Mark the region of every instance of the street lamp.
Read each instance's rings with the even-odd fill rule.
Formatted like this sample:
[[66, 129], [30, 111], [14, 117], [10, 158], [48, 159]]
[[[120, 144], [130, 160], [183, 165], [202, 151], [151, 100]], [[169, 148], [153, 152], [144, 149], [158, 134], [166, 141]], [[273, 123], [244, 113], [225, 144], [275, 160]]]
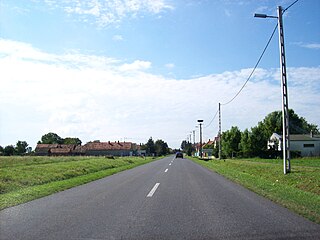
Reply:
[[193, 132], [193, 143], [195, 146], [195, 130], [191, 131]]
[[289, 120], [288, 97], [287, 80], [286, 69], [285, 51], [284, 42], [284, 38], [283, 21], [282, 17], [284, 12], [281, 6], [278, 6], [277, 9], [278, 16], [269, 16], [265, 14], [255, 14], [254, 17], [263, 18], [277, 18], [278, 20], [279, 43], [280, 53], [281, 80], [282, 92], [282, 109], [283, 131], [283, 139], [282, 137], [283, 145], [282, 149], [283, 151], [283, 166], [284, 174], [289, 173], [291, 169], [290, 162], [290, 153], [289, 130]]
[[202, 158], [202, 126], [203, 120], [198, 120], [198, 121], [200, 128], [200, 145], [199, 149], [200, 153], [200, 158]]

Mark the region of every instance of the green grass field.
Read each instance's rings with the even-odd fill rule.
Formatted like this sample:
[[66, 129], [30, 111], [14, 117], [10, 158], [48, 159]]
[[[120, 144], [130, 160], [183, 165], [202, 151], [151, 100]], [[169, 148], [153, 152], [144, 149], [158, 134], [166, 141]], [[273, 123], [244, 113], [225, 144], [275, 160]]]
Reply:
[[204, 161], [193, 158], [192, 160], [230, 179], [263, 196], [268, 198], [305, 217], [315, 222], [320, 223], [320, 158], [291, 159], [292, 170], [290, 174], [284, 175], [283, 173], [282, 160], [256, 159], [248, 159], [216, 160]]
[[22, 157], [17, 156], [13, 157], [0, 157], [0, 209], [2, 209], [19, 204], [76, 186], [105, 177], [124, 170], [128, 169], [153, 161], [153, 158], [124, 157], [122, 158], [110, 159], [103, 157], [32, 157], [34, 156]]

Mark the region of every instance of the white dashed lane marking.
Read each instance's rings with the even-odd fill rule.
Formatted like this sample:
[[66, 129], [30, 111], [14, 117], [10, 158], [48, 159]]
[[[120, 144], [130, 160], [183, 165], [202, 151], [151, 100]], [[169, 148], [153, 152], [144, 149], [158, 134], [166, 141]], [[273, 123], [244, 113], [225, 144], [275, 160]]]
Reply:
[[152, 197], [155, 192], [159, 186], [160, 184], [161, 183], [156, 183], [147, 196], [148, 197]]
[[[152, 197], [156, 191], [160, 184], [161, 183], [156, 183], [149, 193], [148, 193], [147, 197]], [[169, 166], [171, 166], [174, 160], [173, 158], [172, 160], [169, 164]], [[167, 169], [169, 168], [165, 169], [165, 173], [167, 173], [169, 169]]]

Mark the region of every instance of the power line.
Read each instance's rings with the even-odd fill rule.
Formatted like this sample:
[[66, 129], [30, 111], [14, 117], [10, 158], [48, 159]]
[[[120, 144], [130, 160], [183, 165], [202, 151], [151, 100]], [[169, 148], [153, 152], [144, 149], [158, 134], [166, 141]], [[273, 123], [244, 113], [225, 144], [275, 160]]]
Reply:
[[207, 125], [203, 128], [206, 128], [210, 126], [217, 115], [218, 114], [218, 110], [217, 110], [214, 116], [208, 125]]
[[[250, 74], [248, 78], [244, 84], [234, 97], [229, 101], [225, 103], [221, 103], [221, 105], [226, 105], [230, 103], [238, 96], [252, 76], [261, 60], [266, 50], [269, 45], [271, 40], [273, 37], [276, 30], [278, 26], [278, 24], [277, 23], [266, 45], [255, 66], [251, 73]], [[296, 0], [286, 8], [283, 11], [283, 13], [299, 1], [300, 0]]]
[[[220, 105], [226, 105], [230, 103], [239, 95], [246, 85], [247, 83], [251, 78], [256, 69], [260, 62], [273, 37], [278, 26], [278, 23], [277, 23], [268, 41], [259, 58], [252, 71], [247, 79], [243, 85], [237, 93], [232, 99], [225, 103], [219, 103], [219, 107], [220, 109]], [[216, 117], [219, 111], [219, 109], [218, 109], [209, 124], [204, 127], [205, 128], [209, 127], [212, 123], [213, 121]], [[300, 0], [296, 0], [286, 8], [284, 9], [282, 13], [283, 13], [286, 11]]]
[[[272, 39], [277, 28], [278, 24], [277, 23], [265, 47], [257, 62], [249, 76], [246, 81], [241, 88], [233, 98], [229, 101], [225, 103], [221, 103], [221, 105], [226, 105], [230, 103], [238, 96], [252, 76], [261, 60], [264, 54]], [[219, 111], [219, 109], [218, 109], [215, 114], [211, 121], [210, 120], [209, 124], [204, 127], [205, 128], [209, 127], [212, 123], [213, 121], [216, 117]]]
[[297, 0], [294, 2], [286, 8], [283, 10], [283, 13], [295, 4], [300, 0]]
[[246, 85], [247, 83], [250, 79], [255, 71], [263, 56], [265, 52], [271, 41], [278, 26], [278, 25], [277, 23], [266, 45], [263, 51], [254, 67], [254, 68], [250, 74], [246, 81], [241, 88], [237, 93], [232, 99], [225, 103], [221, 103], [221, 105], [226, 105], [232, 102], [240, 93]]

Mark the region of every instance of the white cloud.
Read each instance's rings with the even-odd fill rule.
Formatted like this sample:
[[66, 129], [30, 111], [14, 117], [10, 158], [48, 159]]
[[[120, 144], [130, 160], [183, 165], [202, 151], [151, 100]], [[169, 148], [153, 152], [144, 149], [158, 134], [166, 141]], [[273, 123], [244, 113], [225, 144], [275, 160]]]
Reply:
[[269, 11], [271, 9], [269, 7], [265, 6], [261, 6], [257, 8], [256, 8], [254, 12], [257, 13], [264, 13]]
[[165, 67], [169, 69], [173, 69], [175, 66], [175, 64], [173, 63], [169, 63], [165, 64]]
[[118, 68], [122, 71], [132, 71], [145, 70], [150, 68], [151, 66], [151, 62], [147, 61], [136, 60], [132, 63], [128, 64], [127, 63], [123, 65]]
[[[106, 57], [73, 53], [58, 55], [46, 53], [27, 44], [0, 39], [0, 66], [1, 70], [0, 107], [0, 145], [14, 144], [18, 140], [25, 140], [34, 147], [42, 135], [50, 131], [57, 132], [61, 137], [74, 136], [78, 137], [84, 142], [97, 139], [104, 140], [119, 140], [126, 137], [135, 142], [146, 142], [149, 137], [160, 138], [168, 142], [171, 147], [179, 147], [180, 143], [194, 127], [198, 118], [203, 118], [206, 125], [212, 118], [218, 107], [218, 102], [226, 102], [238, 91], [246, 79], [251, 68], [182, 80], [151, 74], [146, 72], [152, 65], [147, 61], [137, 60], [130, 64]], [[278, 69], [257, 69], [256, 73], [238, 97], [230, 104], [222, 107], [222, 122], [223, 130], [229, 129], [234, 124], [242, 129], [254, 126], [272, 111], [281, 109], [281, 94], [280, 83], [274, 84], [279, 78]], [[319, 91], [320, 67], [314, 68], [288, 68], [289, 90], [289, 107], [294, 108], [297, 113], [313, 123], [320, 125], [319, 119], [320, 111], [318, 107], [320, 103]], [[217, 132], [217, 118], [210, 127], [204, 129], [205, 138], [212, 138]]]
[[318, 43], [312, 43], [308, 44], [302, 44], [301, 46], [306, 48], [313, 49], [320, 49], [320, 44]]
[[[261, 6], [257, 8], [253, 11], [252, 15], [253, 14], [254, 15], [255, 13], [262, 14], [266, 14], [272, 16], [277, 16], [277, 11], [276, 7]], [[287, 13], [288, 12], [284, 13], [287, 14]]]
[[114, 35], [112, 39], [115, 41], [123, 41], [124, 40], [122, 35]]
[[59, 1], [51, 0], [47, 3], [50, 7], [55, 6], [57, 8], [61, 8], [68, 14], [78, 15], [80, 21], [88, 22], [94, 20], [98, 26], [103, 27], [108, 26], [108, 25], [121, 22], [124, 18], [129, 17], [136, 17], [144, 13], [157, 14], [167, 10], [172, 10], [173, 6], [169, 4], [166, 0], [107, 0], [109, 1], [101, 0], [79, 0]]

